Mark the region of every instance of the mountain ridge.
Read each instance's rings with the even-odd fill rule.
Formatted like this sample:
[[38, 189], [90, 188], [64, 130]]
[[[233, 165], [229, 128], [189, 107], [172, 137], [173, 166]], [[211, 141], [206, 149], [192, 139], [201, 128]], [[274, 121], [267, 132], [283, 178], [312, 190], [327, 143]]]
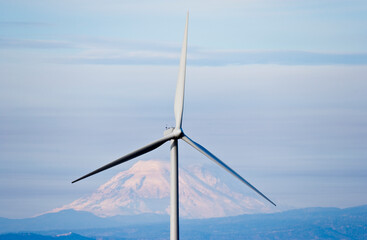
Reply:
[[[91, 212], [98, 216], [105, 217], [119, 215], [133, 215], [146, 213], [161, 214], [169, 214], [170, 180], [170, 169], [169, 162], [155, 160], [139, 161], [128, 170], [118, 173], [88, 196], [83, 197], [76, 200], [59, 208], [54, 209], [49, 212], [55, 212], [67, 209], [72, 209]], [[180, 168], [179, 178], [180, 208], [180, 216], [186, 218], [205, 218], [230, 216], [248, 213], [265, 212], [270, 212], [271, 208], [258, 199], [246, 195], [233, 189], [208, 170], [197, 166], [189, 168]]]

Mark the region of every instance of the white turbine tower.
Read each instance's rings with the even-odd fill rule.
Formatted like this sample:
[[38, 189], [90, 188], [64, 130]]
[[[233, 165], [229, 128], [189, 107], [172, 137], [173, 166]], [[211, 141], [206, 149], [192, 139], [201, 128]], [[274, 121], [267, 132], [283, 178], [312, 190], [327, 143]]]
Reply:
[[171, 154], [171, 176], [170, 217], [170, 240], [179, 240], [179, 194], [178, 171], [178, 140], [181, 139], [193, 147], [230, 173], [272, 204], [276, 206], [273, 202], [237, 173], [214, 155], [205, 148], [188, 137], [182, 130], [182, 121], [184, 101], [185, 80], [187, 47], [188, 23], [188, 13], [187, 15], [186, 24], [182, 49], [180, 61], [180, 65], [175, 97], [174, 110], [176, 124], [175, 128], [169, 128], [164, 133], [164, 137], [157, 140], [122, 157], [87, 174], [71, 183], [74, 183], [88, 177], [137, 157], [140, 156], [157, 148], [166, 142], [170, 140], [171, 142], [170, 150]]

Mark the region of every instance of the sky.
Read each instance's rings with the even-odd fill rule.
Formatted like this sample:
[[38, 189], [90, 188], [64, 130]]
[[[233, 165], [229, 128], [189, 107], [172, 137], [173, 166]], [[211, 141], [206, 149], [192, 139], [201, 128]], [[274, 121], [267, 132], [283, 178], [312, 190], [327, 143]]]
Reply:
[[[68, 203], [91, 192], [118, 172], [128, 169], [138, 160], [160, 159], [169, 162], [169, 144], [143, 156], [76, 184], [69, 183], [88, 172], [162, 136], [165, 127], [174, 125], [173, 104], [180, 52], [187, 10], [190, 10], [188, 54], [183, 129], [189, 137], [205, 146], [279, 205], [279, 209], [313, 207], [348, 207], [366, 204], [367, 192], [367, 3], [363, 0], [284, 0], [170, 1], [162, 0], [152, 1], [82, 0], [78, 1], [16, 0], [10, 1], [0, 0], [0, 217], [15, 218], [31, 217]], [[200, 164], [210, 167], [215, 165], [183, 142], [179, 147], [180, 165]], [[250, 193], [250, 189], [244, 188], [242, 193]]]

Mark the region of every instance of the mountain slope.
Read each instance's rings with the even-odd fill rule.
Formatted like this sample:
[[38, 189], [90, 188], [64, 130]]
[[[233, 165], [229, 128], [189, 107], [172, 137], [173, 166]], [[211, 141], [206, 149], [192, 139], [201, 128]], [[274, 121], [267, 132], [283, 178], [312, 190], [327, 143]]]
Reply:
[[[151, 160], [149, 161], [139, 161], [129, 169], [120, 173], [113, 177], [106, 183], [102, 185], [93, 193], [89, 196], [78, 199], [73, 202], [62, 207], [52, 210], [55, 212], [67, 209], [71, 209], [91, 212], [99, 216], [130, 215], [148, 213], [161, 214], [169, 214], [169, 179], [170, 175], [168, 162]], [[205, 218], [231, 216], [242, 214], [260, 212], [270, 212], [269, 207], [262, 202], [256, 199], [235, 191], [225, 184], [218, 178], [208, 171], [199, 167], [194, 167], [190, 169], [180, 169], [179, 178], [180, 190], [180, 216], [186, 218]]]

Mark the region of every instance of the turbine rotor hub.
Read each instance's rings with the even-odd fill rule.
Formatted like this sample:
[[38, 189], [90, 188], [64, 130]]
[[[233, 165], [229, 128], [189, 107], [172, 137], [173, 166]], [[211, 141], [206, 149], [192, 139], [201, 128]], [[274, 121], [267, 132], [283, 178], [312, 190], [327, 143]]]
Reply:
[[184, 135], [182, 129], [180, 128], [175, 128], [173, 131], [173, 133], [176, 139], [178, 139], [182, 137]]

